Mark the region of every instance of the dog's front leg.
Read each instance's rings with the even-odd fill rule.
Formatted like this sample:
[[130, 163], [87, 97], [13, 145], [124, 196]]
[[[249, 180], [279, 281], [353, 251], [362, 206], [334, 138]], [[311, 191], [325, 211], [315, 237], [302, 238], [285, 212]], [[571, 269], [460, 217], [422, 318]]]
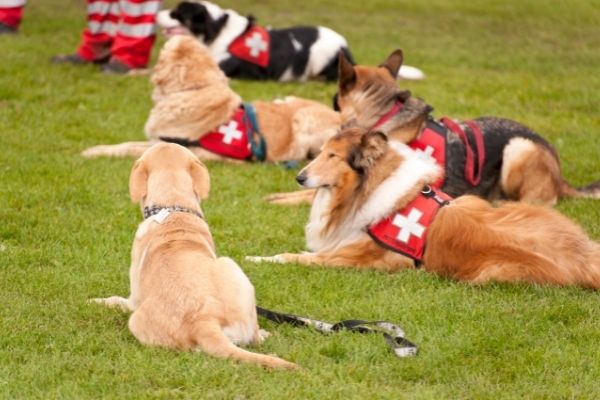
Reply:
[[139, 157], [143, 154], [145, 150], [152, 146], [154, 142], [126, 142], [124, 143], [109, 145], [99, 145], [88, 148], [82, 151], [81, 155], [86, 158], [105, 157]]
[[263, 199], [272, 204], [285, 205], [308, 204], [312, 204], [316, 193], [316, 189], [307, 189], [299, 191], [278, 193], [270, 194]]
[[134, 311], [134, 308], [130, 304], [129, 299], [118, 296], [113, 296], [106, 298], [95, 298], [88, 300], [89, 303], [93, 303], [102, 304], [110, 308], [118, 308], [124, 311]]
[[300, 254], [294, 253], [284, 253], [273, 256], [246, 256], [245, 259], [252, 262], [259, 263], [266, 262], [282, 264], [293, 263], [298, 263], [306, 265], [325, 265], [326, 263], [323, 257], [316, 253], [305, 252]]

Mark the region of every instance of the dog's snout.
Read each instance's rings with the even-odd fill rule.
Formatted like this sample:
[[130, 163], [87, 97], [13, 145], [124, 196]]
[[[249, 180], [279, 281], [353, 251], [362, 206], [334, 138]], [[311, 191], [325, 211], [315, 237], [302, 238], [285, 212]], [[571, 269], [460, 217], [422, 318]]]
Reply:
[[301, 172], [296, 176], [296, 180], [300, 185], [304, 185], [304, 184], [307, 180], [307, 176], [305, 172]]

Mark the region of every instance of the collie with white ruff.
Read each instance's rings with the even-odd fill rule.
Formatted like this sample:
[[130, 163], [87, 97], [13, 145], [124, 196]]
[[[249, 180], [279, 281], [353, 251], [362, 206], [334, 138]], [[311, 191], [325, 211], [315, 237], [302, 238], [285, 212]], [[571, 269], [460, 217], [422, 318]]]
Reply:
[[475, 283], [494, 281], [560, 285], [577, 285], [595, 289], [600, 288], [600, 245], [589, 238], [578, 225], [551, 208], [523, 203], [505, 203], [496, 207], [476, 196], [466, 195], [453, 199], [430, 188], [440, 177], [443, 171], [433, 160], [397, 141], [389, 141], [383, 133], [350, 128], [332, 138], [325, 144], [321, 153], [298, 174], [297, 180], [303, 186], [317, 190], [305, 232], [309, 252], [298, 254], [285, 253], [270, 257], [248, 257], [251, 261], [346, 267], [372, 268], [389, 272], [418, 267], [445, 277]]

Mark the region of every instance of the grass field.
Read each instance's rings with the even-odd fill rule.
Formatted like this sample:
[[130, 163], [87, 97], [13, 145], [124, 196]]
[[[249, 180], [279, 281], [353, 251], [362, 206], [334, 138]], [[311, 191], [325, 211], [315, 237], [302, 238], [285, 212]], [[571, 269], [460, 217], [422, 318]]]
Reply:
[[[600, 398], [600, 295], [593, 291], [519, 285], [491, 285], [476, 287], [440, 279], [417, 270], [395, 274], [245, 263], [244, 255], [264, 255], [303, 250], [308, 207], [289, 208], [268, 206], [260, 199], [270, 192], [295, 189], [295, 172], [276, 165], [208, 165], [213, 181], [211, 197], [203, 205], [220, 254], [236, 259], [254, 283], [260, 305], [332, 321], [348, 318], [383, 319], [398, 322], [421, 349], [417, 358], [395, 359], [380, 337], [343, 333], [327, 336], [314, 331], [260, 322], [274, 335], [256, 351], [278, 354], [303, 366], [298, 372], [270, 372], [254, 366], [215, 359], [200, 353], [180, 353], [141, 346], [127, 330], [127, 314], [86, 304], [86, 298], [128, 293], [128, 267], [131, 239], [141, 217], [137, 206], [129, 202], [127, 184], [132, 160], [84, 160], [78, 152], [91, 145], [141, 139], [151, 103], [148, 78], [105, 76], [92, 67], [51, 66], [50, 56], [75, 50], [84, 21], [85, 6], [77, 0], [29, 1], [21, 34], [0, 39], [0, 397], [8, 399], [37, 398], [129, 398], [258, 399], [277, 398], [320, 399], [351, 398], [423, 399]], [[396, 47], [404, 48], [406, 63], [424, 69], [427, 81], [400, 83], [436, 107], [436, 116], [470, 117], [493, 114], [523, 121], [550, 140], [560, 152], [564, 174], [574, 185], [600, 179], [600, 0], [448, 0], [412, 1], [306, 0], [300, 3], [291, 0], [221, 1], [272, 26], [308, 23], [328, 25], [347, 36], [356, 59], [363, 64], [378, 64]], [[232, 81], [232, 85], [247, 101], [293, 94], [329, 103], [336, 85], [320, 83], [290, 84]], [[592, 200], [563, 201], [557, 208], [582, 224], [591, 236], [600, 240], [600, 204]]]

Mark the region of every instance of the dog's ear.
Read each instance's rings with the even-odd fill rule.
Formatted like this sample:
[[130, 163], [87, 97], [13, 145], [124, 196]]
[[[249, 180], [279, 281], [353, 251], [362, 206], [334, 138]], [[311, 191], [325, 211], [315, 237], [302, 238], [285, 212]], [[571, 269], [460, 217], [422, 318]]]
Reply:
[[138, 203], [146, 196], [147, 190], [147, 186], [148, 174], [146, 166], [142, 159], [140, 159], [135, 162], [130, 175], [129, 184], [129, 189], [130, 195], [132, 202]]
[[209, 194], [210, 188], [210, 177], [207, 169], [205, 165], [199, 160], [195, 160], [191, 165], [190, 169], [190, 173], [192, 180], [194, 191], [202, 200], [207, 198]]
[[170, 10], [169, 16], [173, 19], [178, 20], [176, 21], [182, 22], [183, 18], [182, 14], [177, 10], [176, 9], [171, 11]]
[[386, 68], [394, 79], [397, 79], [399, 70], [402, 65], [403, 61], [403, 53], [401, 49], [398, 49], [393, 52], [388, 57], [379, 67]]
[[403, 103], [407, 101], [411, 96], [412, 94], [410, 90], [404, 90], [397, 93], [397, 95], [398, 100], [399, 100]]
[[339, 93], [336, 92], [333, 97], [332, 101], [333, 105], [333, 110], [337, 112], [340, 112], [341, 110], [339, 106]]
[[358, 172], [362, 174], [374, 164], [385, 152], [388, 146], [388, 140], [386, 135], [379, 131], [370, 131], [363, 135], [361, 138], [360, 144], [353, 149], [350, 153], [349, 161], [349, 165]]
[[356, 73], [352, 64], [346, 57], [343, 52], [340, 52], [338, 58], [338, 84], [339, 90], [342, 95], [350, 91], [354, 86], [356, 82]]

